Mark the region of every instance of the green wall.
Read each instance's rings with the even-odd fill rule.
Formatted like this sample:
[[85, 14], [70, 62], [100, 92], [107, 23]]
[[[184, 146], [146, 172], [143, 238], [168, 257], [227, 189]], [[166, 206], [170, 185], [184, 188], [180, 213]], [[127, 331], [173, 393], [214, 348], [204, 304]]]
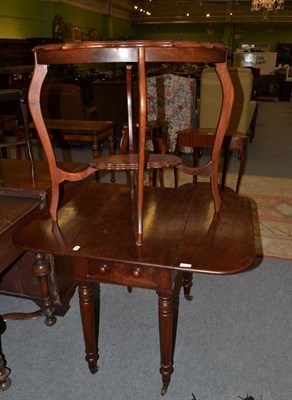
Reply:
[[241, 43], [270, 43], [270, 51], [275, 51], [277, 43], [292, 43], [292, 24], [276, 24], [264, 22], [260, 24], [183, 24], [139, 25], [135, 25], [135, 35], [137, 39], [178, 40], [212, 41], [221, 41], [227, 45], [233, 50], [238, 47]]
[[275, 51], [277, 43], [292, 43], [292, 24], [280, 24], [264, 22], [260, 24], [173, 24], [147, 25], [132, 25], [129, 21], [105, 15], [99, 13], [60, 2], [55, 3], [37, 0], [0, 0], [0, 38], [12, 38], [21, 39], [30, 37], [53, 37], [53, 18], [58, 14], [62, 16], [65, 23], [69, 23], [78, 26], [85, 35], [91, 28], [100, 31], [103, 39], [117, 39], [133, 37], [137, 39], [178, 40], [213, 41], [220, 41], [229, 46], [232, 51], [242, 43], [270, 43], [270, 51]]
[[52, 33], [52, 22], [51, 6], [47, 3], [42, 3], [38, 0], [0, 0], [0, 38], [4, 38], [23, 39], [29, 37], [51, 37]]
[[100, 31], [104, 39], [133, 36], [133, 28], [131, 22], [116, 18], [102, 15], [96, 12], [60, 2], [56, 3], [46, 2], [42, 2], [39, 0], [0, 0], [0, 38], [24, 39], [34, 37], [47, 37], [49, 38], [53, 36], [53, 23], [54, 19], [57, 14], [62, 16], [64, 23], [69, 23], [79, 27], [81, 31], [88, 34], [88, 31], [93, 29]]

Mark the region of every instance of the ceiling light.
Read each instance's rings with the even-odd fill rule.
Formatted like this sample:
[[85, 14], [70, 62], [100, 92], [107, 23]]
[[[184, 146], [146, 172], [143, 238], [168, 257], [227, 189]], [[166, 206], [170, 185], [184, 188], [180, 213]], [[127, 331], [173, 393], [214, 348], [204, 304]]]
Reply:
[[284, 4], [285, 0], [252, 0], [251, 9], [251, 11], [260, 11], [262, 8], [266, 10], [267, 11], [272, 11], [279, 10], [284, 8]]

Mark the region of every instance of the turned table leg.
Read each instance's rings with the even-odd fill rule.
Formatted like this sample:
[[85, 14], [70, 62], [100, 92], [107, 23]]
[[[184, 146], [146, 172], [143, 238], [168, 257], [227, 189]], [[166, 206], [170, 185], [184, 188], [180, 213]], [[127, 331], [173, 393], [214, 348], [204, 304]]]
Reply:
[[86, 360], [88, 364], [91, 373], [93, 374], [97, 372], [98, 368], [97, 364], [98, 356], [96, 347], [95, 332], [94, 307], [93, 294], [92, 289], [92, 285], [88, 284], [86, 285], [79, 285], [79, 299], [81, 316], [85, 346]]
[[5, 362], [3, 358], [2, 354], [0, 354], [0, 391], [6, 391], [11, 385], [11, 379], [8, 377], [10, 373], [10, 371], [9, 369], [5, 367]]
[[157, 271], [158, 278], [157, 287], [158, 301], [159, 323], [160, 348], [161, 358], [160, 371], [162, 378], [163, 385], [161, 390], [161, 394], [164, 395], [167, 391], [171, 378], [171, 374], [173, 373], [172, 358], [172, 351], [173, 345], [172, 341], [173, 337], [173, 298], [171, 278], [171, 271], [161, 270], [163, 271]]
[[33, 265], [33, 270], [34, 274], [38, 277], [41, 293], [42, 299], [42, 306], [43, 312], [45, 316], [45, 321], [44, 321], [47, 326], [53, 326], [56, 322], [56, 318], [54, 314], [54, 307], [53, 302], [51, 298], [49, 290], [48, 277], [49, 271], [50, 269], [49, 264], [44, 254], [40, 253], [36, 253], [35, 257], [35, 261]]
[[190, 294], [192, 286], [193, 286], [192, 280], [193, 274], [189, 272], [183, 272], [182, 275], [182, 284], [184, 292], [184, 296], [186, 300], [192, 300], [192, 295]]
[[[11, 379], [8, 377], [10, 373], [10, 370], [5, 366], [6, 364], [4, 358], [2, 354], [2, 346], [0, 346], [0, 391], [6, 391], [11, 385]], [[6, 329], [6, 325], [4, 320], [3, 320], [1, 316], [0, 317], [0, 335], [2, 335]]]

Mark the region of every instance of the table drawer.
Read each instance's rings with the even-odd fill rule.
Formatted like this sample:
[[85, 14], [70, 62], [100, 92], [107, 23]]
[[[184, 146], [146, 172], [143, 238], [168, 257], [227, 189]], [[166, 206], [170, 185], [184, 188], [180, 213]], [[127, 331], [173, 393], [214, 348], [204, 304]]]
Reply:
[[156, 288], [155, 279], [156, 273], [156, 269], [152, 267], [125, 264], [123, 263], [108, 262], [104, 262], [93, 260], [87, 260], [87, 276], [90, 280], [94, 279], [98, 282], [110, 283], [115, 284], [123, 285], [132, 287], [151, 288]]

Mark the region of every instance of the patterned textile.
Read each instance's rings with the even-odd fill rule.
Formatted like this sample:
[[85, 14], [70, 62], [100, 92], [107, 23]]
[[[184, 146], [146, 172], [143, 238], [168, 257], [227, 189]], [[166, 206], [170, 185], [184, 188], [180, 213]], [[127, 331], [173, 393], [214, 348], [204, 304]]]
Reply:
[[148, 121], [161, 120], [165, 120], [167, 126], [170, 139], [170, 151], [174, 150], [176, 142], [176, 131], [179, 130], [195, 126], [195, 111], [196, 89], [196, 79], [170, 74], [150, 77], [147, 78], [147, 117]]

